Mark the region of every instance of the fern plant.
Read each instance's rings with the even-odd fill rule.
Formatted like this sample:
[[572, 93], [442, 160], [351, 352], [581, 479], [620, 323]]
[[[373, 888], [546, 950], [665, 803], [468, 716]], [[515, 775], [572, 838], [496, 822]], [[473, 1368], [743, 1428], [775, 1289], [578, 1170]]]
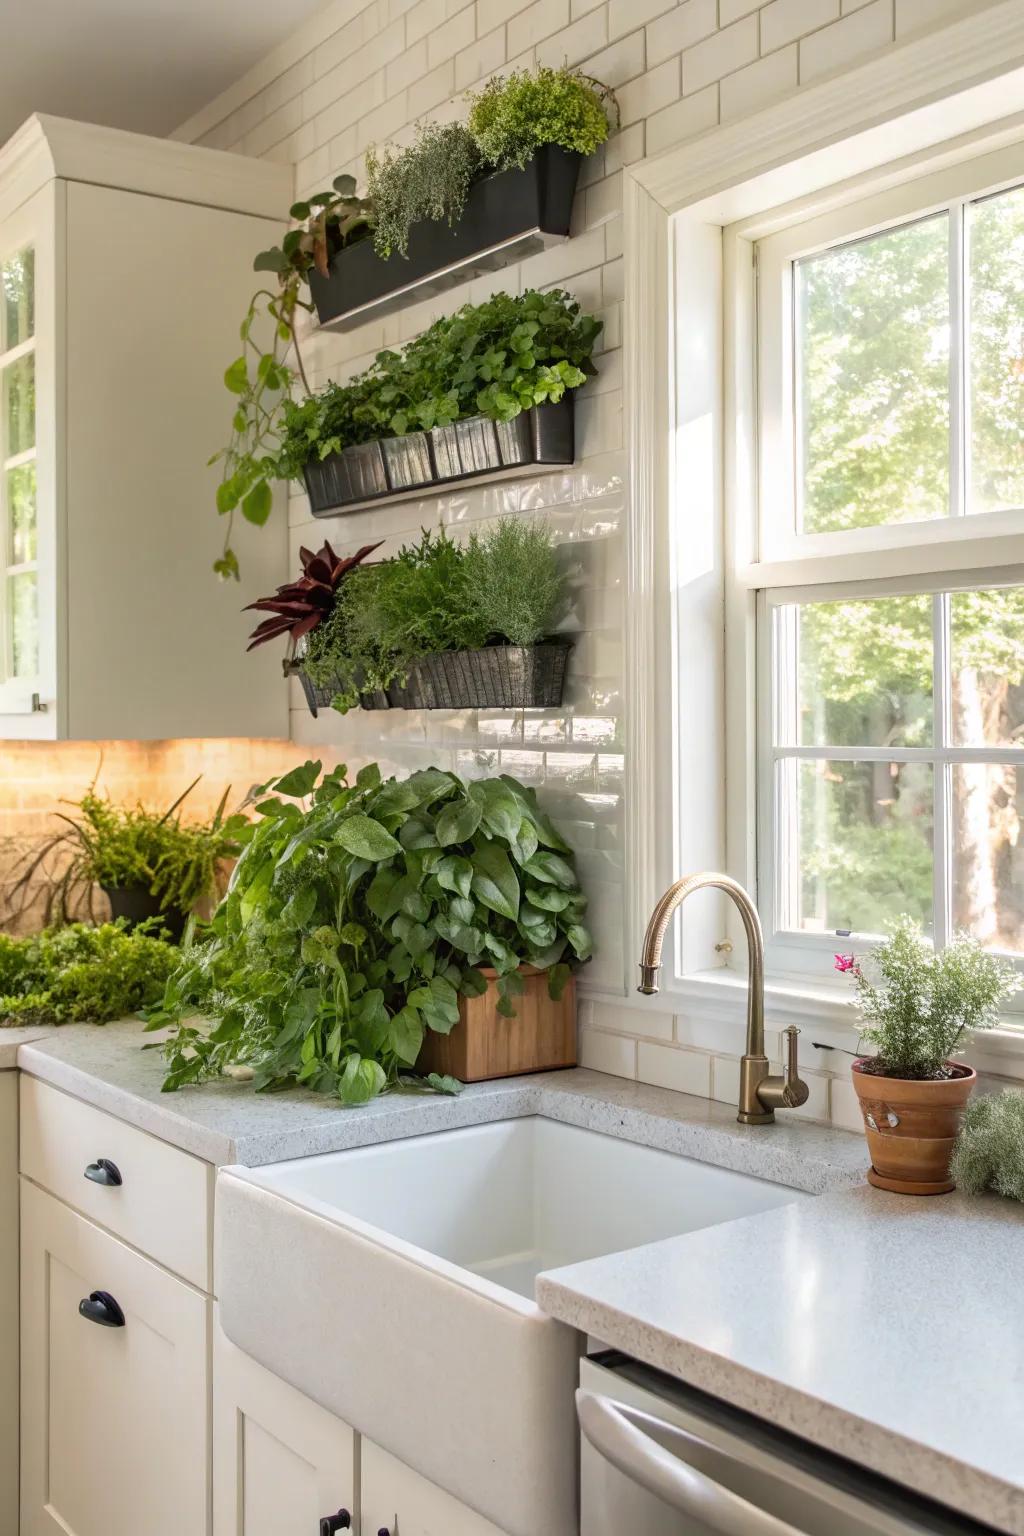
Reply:
[[499, 637], [518, 647], [534, 645], [552, 630], [564, 593], [565, 583], [559, 567], [551, 535], [541, 522], [507, 517], [485, 534], [471, 536], [466, 556], [465, 581], [468, 604], [490, 636]]

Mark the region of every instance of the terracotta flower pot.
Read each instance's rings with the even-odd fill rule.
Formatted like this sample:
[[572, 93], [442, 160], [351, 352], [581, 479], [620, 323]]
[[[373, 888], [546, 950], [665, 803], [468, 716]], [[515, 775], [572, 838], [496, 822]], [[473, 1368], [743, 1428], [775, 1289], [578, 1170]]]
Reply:
[[947, 1063], [955, 1075], [943, 1080], [912, 1080], [881, 1076], [863, 1070], [864, 1057], [853, 1062], [853, 1081], [863, 1114], [872, 1163], [867, 1180], [876, 1187], [899, 1193], [926, 1195], [948, 1193], [956, 1187], [949, 1176], [949, 1163], [963, 1110], [977, 1080], [976, 1072], [964, 1063]]

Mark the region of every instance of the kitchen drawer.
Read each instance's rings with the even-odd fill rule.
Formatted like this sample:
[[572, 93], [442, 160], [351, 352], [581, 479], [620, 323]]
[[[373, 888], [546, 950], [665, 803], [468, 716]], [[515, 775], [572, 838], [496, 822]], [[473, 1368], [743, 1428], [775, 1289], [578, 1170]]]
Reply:
[[[209, 1529], [210, 1473], [209, 1363], [212, 1301], [23, 1178], [21, 1182], [21, 1274], [22, 1536], [207, 1536]], [[79, 1302], [92, 1299], [94, 1318], [82, 1315]], [[102, 1312], [93, 1293], [108, 1293]]]
[[[213, 1170], [207, 1163], [27, 1075], [22, 1075], [20, 1091], [20, 1168], [23, 1175], [204, 1291], [212, 1289], [210, 1246]], [[85, 1173], [101, 1159], [109, 1160], [121, 1178], [121, 1184], [96, 1182]]]

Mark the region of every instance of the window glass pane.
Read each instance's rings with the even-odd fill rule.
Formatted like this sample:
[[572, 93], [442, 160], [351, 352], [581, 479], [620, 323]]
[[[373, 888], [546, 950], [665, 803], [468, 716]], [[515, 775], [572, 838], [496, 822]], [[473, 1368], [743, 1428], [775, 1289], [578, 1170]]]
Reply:
[[35, 560], [37, 551], [36, 484], [36, 467], [33, 462], [8, 471], [6, 479], [8, 517], [10, 530], [9, 560], [13, 564], [26, 563]]
[[3, 311], [2, 350], [8, 350], [24, 342], [34, 334], [34, 251], [30, 247], [11, 258], [0, 267], [0, 285], [3, 295]]
[[35, 442], [35, 358], [31, 353], [6, 366], [2, 374], [2, 417], [4, 434], [2, 447], [3, 457], [12, 457], [34, 446]]
[[792, 847], [782, 857], [798, 861], [788, 872], [798, 892], [797, 926], [807, 932], [843, 930], [876, 934], [905, 912], [929, 926], [932, 919], [932, 766], [926, 763], [850, 762], [834, 761], [790, 761], [779, 764], [780, 825], [787, 825], [787, 804], [795, 794]]
[[949, 499], [949, 219], [945, 213], [796, 262], [796, 336], [799, 523], [805, 532], [824, 532], [946, 516]]
[[922, 746], [932, 742], [932, 599], [925, 595], [798, 605], [795, 612], [797, 626], [799, 739], [801, 745], [844, 746]]
[[8, 578], [8, 592], [10, 603], [12, 674], [18, 678], [34, 678], [38, 673], [38, 594], [36, 572], [24, 572]]
[[1024, 587], [951, 593], [951, 685], [952, 739], [955, 746], [1024, 746]]
[[1024, 506], [1024, 189], [1016, 189], [969, 206], [967, 216], [969, 262], [970, 426], [970, 493], [968, 511], [979, 512]]
[[953, 768], [953, 922], [956, 929], [966, 929], [986, 945], [1024, 953], [1024, 840], [1020, 837], [1024, 815], [1024, 772], [1011, 765], [965, 764]]

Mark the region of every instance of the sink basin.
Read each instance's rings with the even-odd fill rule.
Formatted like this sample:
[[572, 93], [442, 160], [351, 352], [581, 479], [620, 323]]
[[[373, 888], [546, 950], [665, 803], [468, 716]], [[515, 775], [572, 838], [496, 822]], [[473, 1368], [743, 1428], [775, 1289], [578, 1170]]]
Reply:
[[792, 1189], [537, 1116], [454, 1130], [254, 1169], [223, 1169], [218, 1182], [216, 1276], [222, 1326], [239, 1347], [514, 1536], [563, 1536], [576, 1528], [576, 1428], [573, 1401], [580, 1341], [574, 1331], [546, 1317], [531, 1299], [537, 1273], [807, 1198]]

